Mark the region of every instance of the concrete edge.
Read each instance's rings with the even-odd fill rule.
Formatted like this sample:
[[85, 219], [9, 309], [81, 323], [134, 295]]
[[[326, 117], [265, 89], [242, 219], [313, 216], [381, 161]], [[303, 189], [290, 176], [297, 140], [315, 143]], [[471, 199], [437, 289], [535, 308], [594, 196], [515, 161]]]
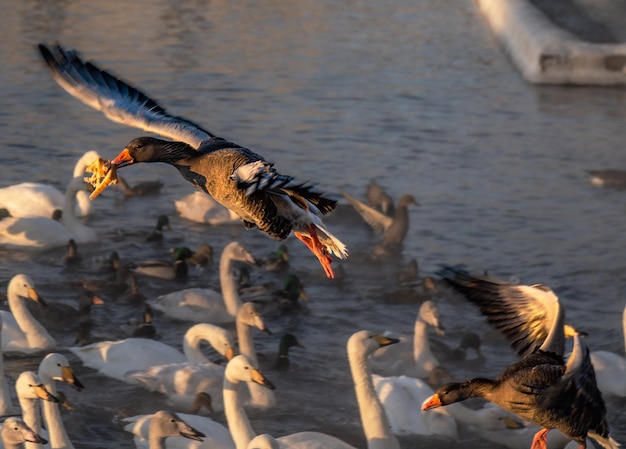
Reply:
[[581, 41], [566, 31], [554, 25], [541, 11], [525, 0], [476, 0], [480, 10], [493, 32], [507, 51], [527, 82], [542, 84], [612, 85], [626, 85], [626, 44], [598, 44]]

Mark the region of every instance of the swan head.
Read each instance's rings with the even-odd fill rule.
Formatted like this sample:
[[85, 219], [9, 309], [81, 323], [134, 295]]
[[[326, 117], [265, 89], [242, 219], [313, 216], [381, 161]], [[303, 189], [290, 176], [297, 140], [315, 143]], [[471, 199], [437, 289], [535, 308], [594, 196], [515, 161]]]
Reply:
[[224, 249], [222, 253], [222, 259], [226, 259], [235, 260], [239, 261], [246, 262], [253, 265], [257, 264], [256, 260], [238, 241], [233, 241], [227, 245]]
[[203, 340], [205, 340], [221, 355], [229, 361], [235, 356], [235, 344], [230, 332], [223, 328], [209, 323], [200, 323], [190, 327], [186, 333], [185, 340], [189, 340], [190, 346], [195, 347]]
[[2, 439], [6, 447], [9, 445], [16, 445], [28, 442], [40, 444], [46, 444], [49, 442], [30, 429], [20, 418], [14, 417], [9, 417], [4, 422], [1, 432]]
[[72, 369], [66, 357], [58, 353], [50, 353], [40, 362], [39, 369], [39, 376], [43, 379], [48, 378], [66, 383], [71, 386], [80, 391], [85, 387], [82, 384], [74, 374]]
[[353, 334], [349, 339], [347, 345], [348, 354], [355, 353], [359, 353], [367, 355], [371, 354], [380, 348], [391, 344], [398, 343], [399, 339], [384, 336], [367, 330], [362, 330]]
[[433, 327], [439, 335], [443, 335], [445, 332], [444, 328], [441, 324], [439, 318], [439, 313], [437, 307], [433, 301], [429, 300], [428, 301], [424, 301], [420, 307], [418, 317], [419, 320]]
[[23, 274], [18, 274], [12, 278], [8, 286], [9, 297], [12, 294], [18, 295], [19, 297], [32, 300], [45, 306], [46, 305], [42, 298], [39, 295], [32, 280], [27, 275]]
[[59, 402], [58, 398], [51, 394], [44, 386], [41, 380], [37, 374], [31, 371], [25, 371], [20, 374], [16, 380], [15, 387], [17, 394], [19, 398], [31, 399], [33, 400], [40, 399], [57, 403]]
[[254, 362], [247, 356], [241, 354], [236, 356], [228, 362], [224, 374], [225, 378], [234, 383], [247, 382], [251, 382], [256, 383], [273, 391], [276, 387], [266, 378]]
[[271, 331], [267, 327], [265, 323], [262, 315], [259, 306], [253, 302], [249, 301], [242, 304], [237, 313], [237, 321], [252, 327], [255, 327], [267, 334], [271, 336]]
[[164, 438], [167, 437], [179, 436], [198, 441], [203, 441], [202, 439], [205, 435], [185, 422], [175, 413], [168, 411], [162, 410], [155, 413], [150, 420], [149, 429], [150, 435]]

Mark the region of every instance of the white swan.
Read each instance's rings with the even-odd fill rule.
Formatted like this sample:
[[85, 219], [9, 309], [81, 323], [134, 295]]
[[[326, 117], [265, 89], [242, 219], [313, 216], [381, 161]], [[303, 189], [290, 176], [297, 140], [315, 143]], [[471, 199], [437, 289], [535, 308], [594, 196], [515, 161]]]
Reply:
[[[51, 218], [55, 210], [63, 209], [65, 194], [49, 184], [27, 182], [0, 188], [0, 207], [6, 208], [12, 217], [38, 216]], [[89, 194], [85, 191], [79, 191], [76, 196], [77, 203], [75, 209], [76, 216], [82, 217], [92, 213], [92, 202], [89, 198]], [[88, 151], [76, 162], [73, 173], [73, 177], [83, 177], [86, 166], [100, 157], [96, 151]]]
[[246, 449], [280, 449], [280, 444], [275, 438], [268, 434], [260, 434], [253, 438], [248, 445]]
[[[622, 355], [607, 351], [594, 351], [590, 353], [591, 362], [594, 368], [597, 386], [604, 396], [617, 396], [622, 397], [626, 396], [626, 358]], [[624, 335], [624, 346], [626, 349], [626, 306], [622, 315], [622, 328]]]
[[[258, 365], [258, 360], [254, 342], [253, 328], [256, 328], [266, 333], [270, 332], [266, 326], [258, 305], [252, 302], [245, 302], [239, 309], [237, 314], [236, 325], [239, 349], [240, 353], [250, 358], [255, 365]], [[276, 399], [273, 390], [264, 387], [255, 382], [247, 383], [250, 398], [246, 399], [246, 405], [261, 409], [267, 409], [276, 406]]]
[[16, 417], [9, 417], [4, 422], [0, 434], [4, 449], [20, 449], [23, 443], [30, 442], [40, 444], [46, 443], [46, 440], [36, 433], [31, 430], [22, 420]]
[[[128, 372], [128, 376], [140, 382], [142, 386], [152, 391], [157, 391], [166, 395], [170, 404], [177, 409], [188, 411], [192, 410], [198, 394], [204, 392], [209, 394], [212, 400], [211, 406], [214, 411], [222, 411], [224, 406], [222, 393], [224, 372], [224, 366], [198, 361], [151, 366], [144, 370]], [[252, 330], [254, 326], [263, 332], [269, 332], [255, 304], [251, 303], [244, 303], [237, 313], [237, 333], [240, 352], [256, 359]], [[195, 325], [214, 329], [213, 346], [220, 344], [225, 347], [224, 351], [219, 351], [229, 361], [234, 354], [232, 339], [229, 332], [219, 327], [206, 323]], [[262, 408], [271, 406], [276, 403], [273, 395], [267, 396], [255, 391], [251, 395], [250, 404]], [[220, 335], [221, 343], [217, 341], [216, 335]]]
[[237, 224], [241, 223], [241, 219], [237, 214], [221, 205], [211, 197], [199, 191], [197, 191], [180, 199], [174, 201], [175, 207], [180, 216], [189, 220], [200, 223], [206, 223], [212, 225], [233, 224]]
[[441, 414], [431, 414], [421, 410], [422, 403], [435, 392], [431, 387], [422, 380], [417, 378], [402, 376], [382, 377], [374, 375], [372, 376], [377, 395], [383, 406], [393, 431], [397, 435], [432, 435], [458, 440], [458, 428], [456, 420], [447, 410]]
[[[397, 438], [393, 435], [383, 408], [376, 394], [368, 364], [368, 356], [382, 346], [392, 344], [395, 340], [363, 330], [352, 335], [347, 344], [347, 352], [358, 404], [368, 449], [400, 449]], [[237, 449], [246, 449], [255, 435], [244, 409], [241, 399], [238, 395], [238, 383], [252, 380], [250, 375], [256, 372], [254, 364], [246, 356], [237, 356], [246, 358], [236, 361], [236, 357], [228, 364], [225, 375], [224, 392], [225, 411], [230, 431]], [[354, 447], [328, 434], [307, 431], [288, 435], [276, 439], [282, 448], [313, 449], [317, 448], [332, 449], [354, 449]]]
[[14, 352], [31, 353], [56, 347], [56, 342], [45, 329], [33, 316], [28, 309], [25, 303], [27, 299], [40, 302], [39, 296], [32, 280], [27, 275], [19, 274], [12, 278], [7, 287], [7, 294], [10, 312], [0, 311], [2, 318], [2, 328], [1, 335], [3, 352]]
[[74, 211], [75, 197], [78, 192], [85, 189], [85, 184], [82, 177], [74, 177], [68, 185], [64, 200], [62, 223], [54, 219], [38, 216], [16, 217], [6, 217], [0, 221], [0, 247], [12, 249], [30, 249], [39, 250], [66, 246], [71, 238], [78, 244], [93, 242], [98, 239], [95, 230], [84, 225], [76, 216]]
[[427, 378], [435, 367], [439, 366], [439, 362], [431, 352], [427, 334], [428, 326], [434, 327], [438, 333], [443, 334], [443, 328], [440, 324], [438, 311], [434, 302], [429, 300], [421, 304], [414, 326], [414, 335], [412, 341], [407, 337], [384, 333], [400, 339], [400, 343], [382, 349], [369, 358], [373, 373], [383, 376], [397, 376], [404, 375], [417, 378]]
[[[206, 448], [225, 449], [219, 444], [219, 440], [205, 430], [198, 429], [194, 424], [194, 415], [177, 414], [169, 411], [162, 410], [150, 415], [143, 415], [127, 418], [123, 421], [130, 423], [123, 428], [134, 434], [135, 445], [139, 449], [175, 449]], [[217, 431], [212, 428], [208, 431]]]
[[220, 277], [221, 293], [208, 288], [190, 288], [163, 295], [149, 302], [152, 307], [173, 318], [186, 321], [207, 322], [218, 324], [229, 323], [235, 321], [237, 311], [242, 303], [237, 290], [237, 282], [234, 275], [233, 265], [235, 261], [243, 261], [252, 264], [256, 263], [254, 257], [237, 242], [231, 242], [224, 249], [221, 256], [219, 269]]
[[176, 348], [154, 340], [145, 338], [131, 338], [115, 341], [103, 341], [80, 347], [74, 347], [68, 348], [82, 361], [85, 366], [98, 370], [101, 374], [129, 383], [138, 383], [139, 381], [131, 377], [125, 376], [128, 372], [148, 369], [153, 366], [174, 363], [211, 363], [202, 353], [200, 344], [204, 339], [210, 344], [224, 357], [232, 350], [232, 345], [223, 339], [223, 334], [215, 331], [214, 327], [200, 323], [189, 328], [184, 336], [182, 353]]
[[[39, 404], [40, 399], [54, 402], [58, 402], [58, 399], [45, 389], [41, 380], [35, 372], [31, 371], [25, 371], [20, 374], [16, 380], [15, 388], [22, 413], [22, 419], [34, 432], [47, 439], [47, 431], [43, 429], [41, 418], [41, 408]], [[31, 443], [25, 443], [25, 449], [35, 449], [37, 446]]]
[[[56, 381], [61, 381], [66, 383], [79, 390], [83, 388], [82, 384], [75, 376], [71, 367], [65, 356], [57, 353], [50, 353], [40, 362], [38, 374], [46, 390], [57, 397]], [[49, 401], [42, 402], [44, 422], [47, 430], [51, 449], [73, 449], [73, 445], [66, 432], [57, 403]]]
[[[211, 398], [211, 408], [215, 411], [223, 411], [222, 390], [224, 366], [210, 362], [196, 361], [188, 361], [181, 363], [174, 363], [152, 366], [144, 370], [127, 372], [126, 376], [138, 381], [145, 389], [162, 393], [168, 397], [168, 402], [178, 410], [189, 412], [193, 409], [198, 393], [208, 393]], [[193, 326], [203, 328], [205, 335], [211, 335], [212, 347], [223, 346], [218, 352], [224, 355], [228, 362], [234, 355], [234, 342], [229, 332], [223, 328], [206, 323]]]

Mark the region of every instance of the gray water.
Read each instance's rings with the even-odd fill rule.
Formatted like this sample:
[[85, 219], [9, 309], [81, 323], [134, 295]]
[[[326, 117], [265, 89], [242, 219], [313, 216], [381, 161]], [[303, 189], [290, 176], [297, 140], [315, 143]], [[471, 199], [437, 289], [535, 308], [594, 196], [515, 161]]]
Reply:
[[[419, 260], [421, 275], [432, 275], [440, 264], [462, 264], [500, 277], [550, 285], [566, 305], [568, 321], [588, 332], [590, 347], [624, 353], [621, 320], [626, 282], [624, 192], [592, 188], [584, 170], [598, 168], [626, 168], [626, 155], [623, 150], [626, 92], [622, 89], [531, 86], [523, 82], [487, 28], [471, 1], [438, 0], [257, 2], [136, 0], [99, 2], [7, 0], [0, 5], [0, 187], [26, 181], [48, 182], [63, 190], [81, 153], [94, 148], [109, 159], [141, 131], [114, 124], [67, 94], [53, 82], [34, 48], [38, 42], [62, 43], [141, 88], [168, 109], [274, 161], [279, 171], [316, 184], [339, 199], [341, 188], [361, 198], [368, 183], [374, 178], [395, 197], [412, 193], [422, 206], [410, 210], [412, 226], [400, 258], [374, 261], [369, 252], [376, 237], [344, 204], [327, 220], [331, 230], [347, 244], [352, 257], [341, 264], [345, 277], [335, 281], [325, 279], [315, 258], [296, 240], [290, 238], [291, 270], [303, 278], [310, 301], [307, 312], [268, 321], [275, 335], [255, 335], [263, 366], [270, 366], [282, 332], [296, 333], [307, 349], [291, 351], [292, 367], [288, 375], [266, 372], [277, 387], [278, 408], [268, 412], [249, 412], [256, 431], [278, 436], [302, 430], [323, 430], [362, 448], [364, 443], [344, 347], [351, 333], [361, 329], [411, 331], [419, 303], [413, 296], [399, 298], [394, 276], [412, 258]], [[238, 226], [219, 228], [191, 223], [177, 216], [172, 201], [193, 191], [171, 166], [148, 164], [124, 169], [129, 183], [162, 178], [166, 186], [160, 197], [124, 200], [112, 189], [96, 200], [97, 213], [86, 222], [102, 235], [99, 243], [78, 248], [87, 259], [106, 255], [116, 248], [125, 262], [167, 257], [172, 246], [210, 244], [218, 251], [235, 239], [260, 258], [275, 250], [279, 243]], [[76, 410], [63, 412], [70, 437], [76, 447], [133, 447], [132, 439], [113, 418], [120, 412], [150, 413], [164, 406], [161, 396], [97, 375], [64, 349], [74, 343], [74, 334], [65, 329], [49, 329], [87, 387], [83, 392], [66, 391]], [[75, 303], [80, 291], [69, 281], [97, 275], [64, 270], [61, 249], [40, 254], [0, 250], [0, 280], [2, 291], [14, 273], [28, 273], [49, 302]], [[483, 337], [487, 362], [478, 371], [455, 370], [460, 378], [494, 374], [516, 358], [503, 339], [473, 309], [441, 290], [438, 295], [448, 343], [455, 344], [464, 330], [478, 330]], [[121, 339], [119, 325], [142, 310], [112, 302], [94, 310], [94, 337]], [[152, 296], [190, 286], [219, 286], [216, 268], [175, 284], [141, 278], [142, 293]], [[421, 437], [403, 438], [403, 447], [497, 447], [468, 433], [455, 443]], [[147, 245], [134, 234], [151, 229], [160, 213], [168, 214], [173, 228], [161, 245]], [[178, 346], [187, 326], [158, 315], [154, 318], [163, 341]], [[621, 412], [624, 399], [607, 399], [612, 434], [626, 442], [626, 419]], [[7, 360], [8, 378], [37, 365], [42, 355]], [[280, 282], [280, 277], [254, 270], [253, 283]]]

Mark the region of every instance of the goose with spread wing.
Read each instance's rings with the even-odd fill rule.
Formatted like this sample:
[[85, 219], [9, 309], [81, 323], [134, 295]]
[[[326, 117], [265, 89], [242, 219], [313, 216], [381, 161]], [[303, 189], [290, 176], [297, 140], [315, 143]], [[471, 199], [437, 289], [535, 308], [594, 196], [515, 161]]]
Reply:
[[292, 231], [318, 258], [328, 277], [333, 278], [331, 253], [340, 258], [348, 257], [345, 245], [328, 231], [320, 218], [336, 207], [337, 202], [314, 190], [311, 185], [299, 183], [292, 177], [278, 173], [271, 163], [252, 151], [219, 137], [184, 118], [173, 116], [142, 92], [91, 63], [83, 61], [75, 51], [67, 51], [58, 45], [52, 48], [40, 44], [39, 49], [56, 82], [69, 93], [88, 105], [102, 112], [112, 121], [139, 128], [175, 140], [168, 141], [150, 137], [139, 137], [129, 142], [124, 150], [111, 162], [117, 169], [141, 162], [163, 162], [175, 166], [185, 179], [214, 198], [218, 202], [239, 215], [247, 228], [257, 227], [274, 238], [282, 240], [288, 237]]
[[445, 268], [445, 279], [454, 289], [480, 308], [482, 314], [505, 335], [522, 358], [505, 368], [495, 379], [476, 378], [460, 383], [445, 384], [421, 406], [425, 410], [475, 397], [481, 397], [541, 427], [534, 437], [531, 449], [546, 449], [547, 433], [552, 429], [557, 429], [578, 443], [580, 448], [585, 448], [588, 435], [605, 448], [615, 449], [620, 445], [610, 436], [606, 415], [606, 407], [597, 386], [588, 348], [577, 334], [573, 336], [574, 344], [571, 354], [566, 361], [563, 356], [565, 348], [564, 313], [558, 298], [550, 288], [541, 284], [529, 285], [517, 285], [482, 276], [473, 276], [461, 269]]

